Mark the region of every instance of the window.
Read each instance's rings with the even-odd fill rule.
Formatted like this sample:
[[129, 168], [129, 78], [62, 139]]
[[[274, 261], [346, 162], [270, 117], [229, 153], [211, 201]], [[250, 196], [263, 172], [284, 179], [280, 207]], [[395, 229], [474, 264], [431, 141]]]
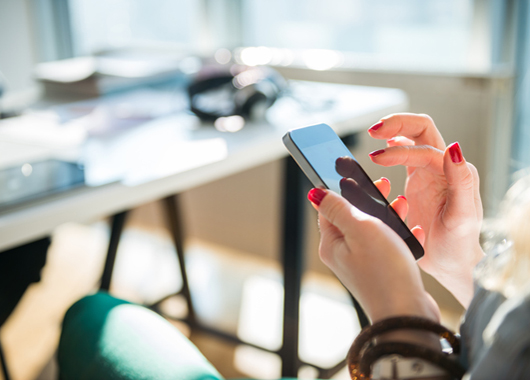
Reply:
[[415, 68], [422, 67], [451, 69], [465, 66], [468, 61], [468, 54], [472, 40], [474, 5], [473, 0], [326, 0], [244, 0], [242, 4], [243, 44], [247, 46], [261, 46], [294, 49], [324, 49], [345, 52], [344, 59], [353, 61], [390, 68]]
[[[206, 46], [212, 49], [223, 47], [233, 48], [235, 40], [242, 46], [263, 46], [301, 52], [308, 49], [330, 50], [345, 53], [341, 57], [350, 65], [358, 64], [386, 68], [432, 68], [444, 70], [467, 67], [471, 53], [477, 53], [470, 47], [473, 42], [474, 0], [403, 0], [398, 2], [391, 0], [251, 0], [206, 2], [195, 0], [135, 0], [69, 0], [75, 55], [85, 55], [104, 50], [122, 47], [141, 46], [162, 46], [183, 47], [192, 50]], [[241, 27], [229, 27], [237, 23]]]
[[193, 45], [201, 34], [200, 11], [200, 2], [193, 0], [137, 0], [133, 1], [125, 0], [69, 0], [74, 56], [87, 55], [106, 50], [125, 47], [140, 47], [167, 46], [181, 48], [188, 48]]
[[[266, 47], [283, 52], [278, 62], [320, 69], [326, 69], [338, 66], [369, 68], [388, 70], [477, 71], [487, 72], [492, 66], [492, 44], [502, 45], [502, 41], [493, 41], [490, 30], [493, 18], [502, 18], [495, 5], [499, 1], [455, 0], [184, 0], [69, 0], [73, 53], [78, 56], [121, 47], [176, 47], [191, 51], [211, 54], [217, 48]], [[321, 58], [327, 54], [320, 66], [308, 64], [314, 54]]]

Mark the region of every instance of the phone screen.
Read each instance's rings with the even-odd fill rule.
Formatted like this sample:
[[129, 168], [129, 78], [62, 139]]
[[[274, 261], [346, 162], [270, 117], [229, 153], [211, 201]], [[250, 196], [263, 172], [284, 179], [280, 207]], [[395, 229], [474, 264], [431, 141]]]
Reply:
[[378, 218], [391, 227], [408, 245], [416, 259], [423, 255], [422, 247], [405, 224], [373, 183], [349, 150], [331, 128], [324, 124], [293, 130], [284, 141], [294, 158], [315, 186], [324, 186], [341, 195], [360, 210]]

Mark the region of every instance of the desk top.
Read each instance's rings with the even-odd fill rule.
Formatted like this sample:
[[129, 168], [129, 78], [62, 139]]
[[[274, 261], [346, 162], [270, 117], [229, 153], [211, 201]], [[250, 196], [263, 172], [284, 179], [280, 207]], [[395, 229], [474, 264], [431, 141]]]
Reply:
[[[220, 179], [284, 157], [288, 154], [280, 138], [290, 129], [323, 122], [332, 126], [340, 136], [365, 130], [382, 116], [405, 110], [409, 101], [401, 90], [322, 83], [293, 81], [291, 85], [291, 95], [280, 99], [267, 111], [265, 121], [247, 123], [244, 128], [235, 133], [221, 132], [209, 125], [201, 125], [195, 116], [182, 111], [162, 116], [110, 135], [87, 136], [71, 125], [69, 131], [60, 130], [60, 138], [38, 138], [48, 122], [35, 117], [33, 122], [20, 123], [13, 119], [0, 122], [0, 167], [23, 163], [31, 160], [48, 158], [81, 159], [85, 166], [89, 186], [30, 203], [0, 214], [0, 251], [48, 235], [58, 226], [67, 222], [88, 222]], [[43, 124], [42, 129], [36, 132], [37, 124]]]

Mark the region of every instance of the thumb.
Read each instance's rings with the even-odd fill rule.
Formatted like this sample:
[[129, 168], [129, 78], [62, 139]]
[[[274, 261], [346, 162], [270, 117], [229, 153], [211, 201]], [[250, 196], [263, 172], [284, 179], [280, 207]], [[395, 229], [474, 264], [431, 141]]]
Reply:
[[462, 223], [462, 218], [472, 218], [476, 217], [474, 190], [474, 176], [469, 166], [464, 159], [459, 143], [455, 142], [447, 147], [444, 153], [443, 162], [443, 169], [447, 182], [448, 188], [446, 208], [444, 214], [444, 222], [449, 227]]
[[330, 224], [334, 226], [344, 235], [347, 230], [349, 234], [358, 229], [352, 227], [352, 225], [367, 220], [375, 219], [356, 208], [343, 197], [329, 190], [318, 188], [314, 188], [308, 193], [308, 198], [317, 209], [321, 216], [325, 218]]

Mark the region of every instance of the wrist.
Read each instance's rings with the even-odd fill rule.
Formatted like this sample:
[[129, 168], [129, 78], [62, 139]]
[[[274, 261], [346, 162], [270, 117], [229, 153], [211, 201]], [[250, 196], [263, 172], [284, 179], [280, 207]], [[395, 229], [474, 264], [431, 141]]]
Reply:
[[[442, 260], [438, 260], [438, 256], [444, 256], [430, 251], [421, 259], [417, 262], [421, 269], [433, 277], [443, 286], [449, 291], [466, 310], [470, 303], [474, 293], [474, 271], [477, 264], [486, 256], [478, 242], [464, 251], [468, 253], [459, 257], [447, 257]], [[465, 250], [458, 250], [462, 252]]]
[[401, 316], [408, 316], [421, 317], [432, 321], [436, 323], [440, 323], [440, 314], [436, 304], [424, 290], [415, 295], [411, 294], [412, 293], [404, 294], [400, 297], [395, 297], [391, 300], [387, 300], [387, 302], [381, 302], [376, 305], [377, 307], [372, 310], [369, 310], [369, 316], [372, 322], [375, 323], [385, 319]]
[[474, 289], [473, 270], [469, 271], [463, 271], [450, 273], [445, 271], [439, 271], [431, 274], [442, 286], [446, 288], [463, 307], [466, 311], [474, 295]]

